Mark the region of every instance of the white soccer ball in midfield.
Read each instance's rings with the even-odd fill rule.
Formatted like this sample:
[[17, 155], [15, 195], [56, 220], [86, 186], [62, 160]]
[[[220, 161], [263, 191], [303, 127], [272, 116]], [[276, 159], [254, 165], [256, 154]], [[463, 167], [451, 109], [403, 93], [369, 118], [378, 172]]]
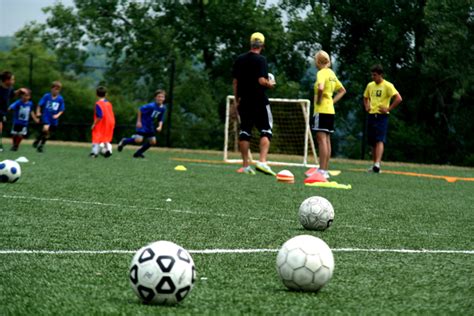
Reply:
[[299, 209], [299, 221], [303, 227], [309, 230], [318, 230], [322, 231], [330, 227], [334, 220], [334, 210], [332, 205], [327, 199], [318, 196], [314, 196], [309, 198], [302, 202]]
[[319, 291], [324, 285], [328, 283], [332, 276], [334, 268], [334, 258], [331, 250], [324, 241], [316, 237], [308, 235], [301, 235], [293, 238], [284, 243], [277, 256], [276, 265], [278, 274], [286, 287], [292, 290], [307, 291]]
[[5, 160], [0, 162], [0, 182], [5, 182], [12, 183], [17, 182], [21, 175], [21, 168], [19, 164], [15, 161], [11, 160]]
[[137, 251], [132, 260], [129, 272], [129, 277], [131, 285], [135, 293], [143, 302], [151, 304], [175, 304], [183, 300], [191, 291], [194, 285], [196, 274], [193, 260], [189, 253], [183, 248], [169, 241], [160, 241], [149, 244]]

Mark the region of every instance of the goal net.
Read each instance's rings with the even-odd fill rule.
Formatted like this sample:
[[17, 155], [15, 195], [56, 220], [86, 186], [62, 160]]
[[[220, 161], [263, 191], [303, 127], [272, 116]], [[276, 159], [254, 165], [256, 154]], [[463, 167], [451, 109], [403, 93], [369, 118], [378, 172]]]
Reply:
[[[318, 163], [314, 142], [310, 128], [309, 120], [310, 106], [310, 101], [306, 99], [287, 99], [269, 98], [273, 118], [272, 139], [268, 157], [268, 163], [274, 165], [301, 166], [316, 167]], [[226, 103], [225, 129], [224, 142], [224, 161], [230, 163], [240, 163], [242, 162], [239, 150], [239, 117], [234, 104], [234, 96], [227, 96]], [[250, 145], [250, 160], [258, 159], [260, 133], [254, 128]]]

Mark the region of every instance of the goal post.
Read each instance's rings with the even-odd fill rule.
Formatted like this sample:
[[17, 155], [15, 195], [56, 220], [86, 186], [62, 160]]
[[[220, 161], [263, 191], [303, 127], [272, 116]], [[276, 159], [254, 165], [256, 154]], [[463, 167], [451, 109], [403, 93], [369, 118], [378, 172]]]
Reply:
[[[306, 99], [293, 99], [269, 98], [273, 119], [273, 136], [268, 157], [269, 165], [318, 167], [318, 160], [314, 142], [310, 127], [310, 101]], [[240, 163], [242, 162], [239, 150], [238, 140], [240, 119], [234, 105], [234, 96], [227, 96], [226, 103], [224, 142], [224, 161], [228, 163]], [[250, 158], [253, 162], [252, 151], [258, 159], [259, 145], [259, 133], [254, 127], [249, 153]]]

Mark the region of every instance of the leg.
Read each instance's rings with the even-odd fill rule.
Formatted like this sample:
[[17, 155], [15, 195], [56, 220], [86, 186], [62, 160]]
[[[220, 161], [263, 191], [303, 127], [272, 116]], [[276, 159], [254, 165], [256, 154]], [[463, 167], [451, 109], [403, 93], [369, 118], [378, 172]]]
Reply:
[[374, 150], [374, 164], [380, 164], [381, 162], [384, 150], [384, 143], [380, 141], [376, 143]]
[[260, 154], [259, 161], [265, 163], [266, 163], [267, 159], [268, 152], [270, 147], [270, 139], [266, 136], [264, 136], [260, 138]]
[[42, 132], [40, 136], [40, 138], [37, 148], [38, 153], [43, 151], [43, 147], [45, 144], [50, 135], [50, 125], [43, 125]]
[[92, 149], [90, 154], [90, 158], [91, 157], [95, 158], [98, 157], [99, 152], [100, 148], [99, 144], [95, 143], [92, 144]]
[[145, 141], [143, 145], [137, 150], [133, 156], [135, 158], [144, 158], [144, 152], [146, 152], [151, 146], [156, 144], [156, 137], [149, 137], [147, 141]]
[[243, 162], [243, 168], [247, 168], [249, 165], [249, 152], [250, 142], [247, 140], [240, 140], [239, 143], [239, 147], [241, 154]]
[[328, 170], [329, 168], [329, 161], [331, 157], [332, 150], [331, 143], [330, 134], [327, 134], [326, 141], [327, 154], [326, 161], [325, 166], [326, 164], [326, 169], [324, 170]]
[[132, 137], [128, 138], [122, 138], [118, 145], [118, 151], [121, 152], [126, 145], [133, 144], [138, 144], [142, 142], [143, 140], [143, 138], [141, 136], [137, 135], [133, 135]]
[[327, 145], [328, 143], [327, 139], [328, 135], [324, 132], [317, 132], [316, 135], [317, 140], [318, 144], [318, 148], [320, 161], [320, 169], [325, 170], [327, 171], [330, 152], [330, 147], [329, 149]]

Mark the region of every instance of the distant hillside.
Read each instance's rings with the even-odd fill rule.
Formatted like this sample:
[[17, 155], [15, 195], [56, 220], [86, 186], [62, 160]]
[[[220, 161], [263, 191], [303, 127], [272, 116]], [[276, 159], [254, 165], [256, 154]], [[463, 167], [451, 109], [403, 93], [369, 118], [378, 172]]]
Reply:
[[0, 51], [8, 51], [12, 49], [15, 44], [15, 38], [11, 36], [0, 36]]

